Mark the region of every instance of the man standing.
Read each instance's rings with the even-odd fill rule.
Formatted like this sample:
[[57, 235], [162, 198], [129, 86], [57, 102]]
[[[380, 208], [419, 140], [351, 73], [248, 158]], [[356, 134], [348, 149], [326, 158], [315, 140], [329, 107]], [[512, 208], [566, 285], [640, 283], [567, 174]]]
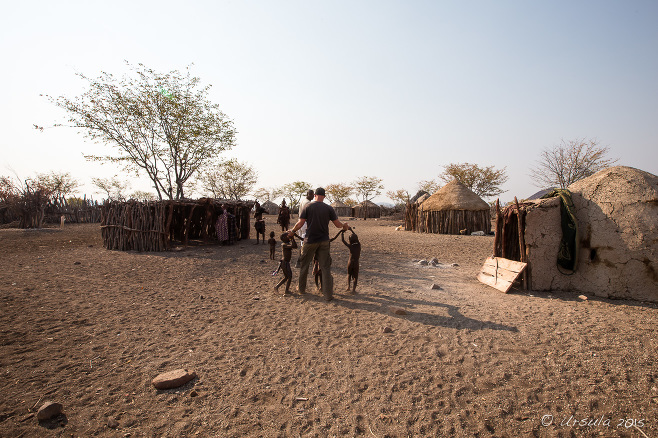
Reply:
[[307, 204], [300, 212], [298, 221], [289, 233], [291, 236], [305, 224], [307, 224], [305, 243], [301, 250], [299, 279], [298, 290], [300, 294], [304, 294], [306, 289], [308, 272], [310, 264], [316, 254], [322, 274], [322, 292], [326, 301], [331, 301], [333, 297], [333, 278], [331, 274], [330, 240], [329, 233], [329, 222], [333, 223], [336, 228], [341, 228], [345, 231], [349, 229], [348, 224], [340, 222], [332, 206], [324, 203], [325, 189], [321, 187], [315, 190], [314, 201]]

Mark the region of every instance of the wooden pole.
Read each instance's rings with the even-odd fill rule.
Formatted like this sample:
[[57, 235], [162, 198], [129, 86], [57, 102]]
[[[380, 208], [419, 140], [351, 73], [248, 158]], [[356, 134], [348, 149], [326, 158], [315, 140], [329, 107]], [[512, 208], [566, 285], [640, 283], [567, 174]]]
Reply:
[[[516, 195], [514, 199], [516, 205], [517, 211], [518, 236], [519, 240], [519, 257], [521, 262], [526, 262], [525, 257], [525, 247], [524, 236], [523, 221], [522, 212]], [[528, 284], [525, 273], [522, 278], [523, 289], [528, 290]]]

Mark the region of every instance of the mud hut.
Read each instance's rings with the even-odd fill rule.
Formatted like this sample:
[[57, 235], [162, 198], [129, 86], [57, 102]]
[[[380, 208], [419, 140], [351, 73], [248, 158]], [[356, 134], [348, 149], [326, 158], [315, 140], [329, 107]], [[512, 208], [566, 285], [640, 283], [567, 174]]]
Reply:
[[217, 239], [215, 225], [223, 204], [236, 219], [237, 240], [249, 238], [250, 226], [250, 214], [254, 201], [240, 201], [203, 198], [198, 200], [141, 202], [136, 201], [120, 202], [106, 202], [101, 208], [101, 231], [104, 247], [112, 250], [163, 251], [169, 250], [173, 242], [177, 241], [185, 245], [196, 239], [208, 242]]
[[[527, 262], [527, 285], [534, 290], [555, 290], [576, 291], [608, 298], [626, 298], [647, 301], [658, 302], [658, 177], [638, 169], [622, 166], [616, 166], [601, 171], [569, 186], [577, 227], [572, 251], [575, 270], [567, 269], [557, 263], [558, 254], [563, 248], [562, 206], [559, 197], [520, 203], [521, 221], [516, 206], [509, 207], [500, 215], [505, 219], [498, 228], [494, 253], [499, 256]], [[524, 246], [525, 254], [519, 251]]]
[[412, 231], [441, 234], [458, 234], [465, 229], [468, 234], [477, 231], [483, 231], [488, 234], [491, 228], [490, 217], [490, 206], [472, 191], [455, 179], [440, 189], [420, 204], [415, 218], [411, 218], [410, 227]]
[[264, 202], [261, 206], [261, 207], [265, 209], [265, 213], [269, 215], [277, 215], [279, 211], [279, 206], [276, 204], [268, 200]]
[[336, 213], [339, 217], [349, 217], [352, 215], [352, 211], [351, 207], [340, 201], [336, 201], [331, 204], [331, 205], [334, 209]]
[[359, 218], [381, 218], [381, 207], [373, 202], [368, 200], [360, 203], [355, 206], [351, 209], [352, 217]]

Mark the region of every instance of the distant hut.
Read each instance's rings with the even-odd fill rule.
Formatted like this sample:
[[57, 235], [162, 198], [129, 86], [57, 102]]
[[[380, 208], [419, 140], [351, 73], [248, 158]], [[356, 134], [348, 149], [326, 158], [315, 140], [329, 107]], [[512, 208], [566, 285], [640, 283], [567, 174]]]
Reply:
[[381, 207], [373, 202], [368, 200], [356, 205], [352, 209], [352, 216], [356, 218], [381, 218]]
[[351, 207], [340, 201], [336, 201], [331, 204], [331, 205], [334, 209], [336, 213], [339, 217], [350, 217], [352, 213], [352, 211]]
[[488, 234], [491, 228], [490, 213], [490, 206], [476, 194], [458, 181], [453, 180], [424, 201], [418, 208], [416, 226], [412, 231], [441, 234], [460, 234], [460, 231], [465, 230], [467, 234], [478, 231], [483, 231]]
[[268, 200], [261, 205], [261, 207], [265, 209], [265, 213], [269, 215], [277, 215], [279, 211], [279, 206], [276, 204]]

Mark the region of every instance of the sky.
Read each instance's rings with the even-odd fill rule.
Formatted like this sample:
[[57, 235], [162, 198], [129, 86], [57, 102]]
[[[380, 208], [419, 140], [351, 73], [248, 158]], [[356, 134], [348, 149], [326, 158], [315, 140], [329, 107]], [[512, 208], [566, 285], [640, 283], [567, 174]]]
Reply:
[[[39, 1], [5, 3], [0, 18], [0, 54], [3, 60], [0, 150], [0, 175], [27, 178], [45, 172], [68, 172], [83, 184], [78, 192], [100, 198], [90, 178], [118, 176], [130, 181], [132, 190], [152, 191], [148, 177], [133, 178], [114, 165], [86, 161], [83, 155], [111, 155], [112, 146], [93, 143], [73, 128], [51, 127], [68, 116], [41, 95], [75, 97], [87, 89], [76, 73], [97, 77], [104, 71], [120, 76], [129, 72], [124, 62], [141, 63], [157, 71], [183, 70], [190, 65], [203, 84], [212, 85], [209, 97], [233, 121], [238, 132], [235, 148], [224, 155], [250, 164], [258, 173], [257, 187], [277, 187], [293, 181], [306, 181], [313, 187], [353, 181], [364, 176], [381, 178], [386, 189], [374, 201], [389, 202], [385, 191], [403, 189], [415, 194], [419, 181], [437, 179], [446, 164], [466, 162], [506, 169], [509, 179], [502, 187], [501, 201], [525, 197], [539, 190], [530, 176], [542, 150], [558, 145], [562, 140], [596, 139], [616, 162], [658, 175], [658, 2], [626, 0], [486, 1], [388, 1], [384, 0], [278, 1]], [[46, 127], [42, 132], [34, 129], [33, 124]]]

